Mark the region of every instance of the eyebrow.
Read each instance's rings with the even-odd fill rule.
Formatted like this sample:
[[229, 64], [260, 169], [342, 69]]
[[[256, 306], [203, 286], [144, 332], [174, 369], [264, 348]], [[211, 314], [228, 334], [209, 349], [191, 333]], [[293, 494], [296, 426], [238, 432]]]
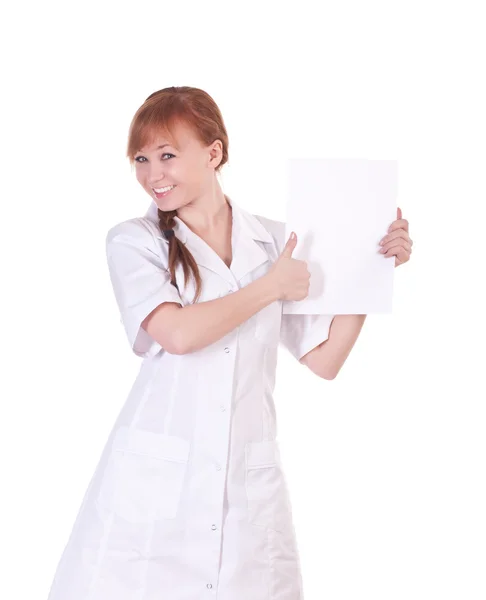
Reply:
[[[166, 146], [171, 146], [171, 144], [167, 143], [160, 145], [155, 149], [158, 150], [164, 148]], [[178, 150], [177, 146], [174, 145], [172, 146]], [[137, 154], [142, 153], [141, 151], [138, 151]]]

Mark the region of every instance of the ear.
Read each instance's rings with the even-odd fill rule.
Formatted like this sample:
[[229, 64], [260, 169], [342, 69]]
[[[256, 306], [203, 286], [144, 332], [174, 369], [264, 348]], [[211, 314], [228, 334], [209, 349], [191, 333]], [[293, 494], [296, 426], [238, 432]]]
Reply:
[[212, 143], [210, 151], [210, 158], [208, 166], [214, 166], [214, 168], [218, 167], [222, 160], [223, 156], [223, 146], [221, 140], [217, 139]]

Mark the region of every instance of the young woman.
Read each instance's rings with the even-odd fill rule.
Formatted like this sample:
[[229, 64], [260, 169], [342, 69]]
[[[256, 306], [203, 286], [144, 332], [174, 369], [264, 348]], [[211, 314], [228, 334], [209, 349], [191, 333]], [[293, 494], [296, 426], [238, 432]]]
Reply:
[[[285, 223], [247, 213], [222, 191], [217, 176], [228, 159], [228, 138], [220, 111], [210, 96], [200, 89], [183, 87], [163, 89], [149, 96], [135, 115], [130, 128], [127, 155], [136, 169], [137, 180], [153, 200], [145, 216], [121, 222], [109, 230], [106, 242], [110, 277], [126, 334], [134, 353], [145, 359], [111, 432], [81, 506], [52, 584], [49, 600], [270, 600], [303, 600], [301, 573], [287, 486], [280, 460], [273, 392], [279, 342], [321, 378], [334, 379], [347, 358], [361, 330], [366, 315], [282, 315], [282, 300], [301, 300], [308, 294], [309, 274], [305, 262], [292, 258], [296, 237], [285, 240]], [[384, 239], [384, 257], [396, 256], [396, 265], [408, 261], [412, 243], [408, 235], [408, 223], [399, 216]]]

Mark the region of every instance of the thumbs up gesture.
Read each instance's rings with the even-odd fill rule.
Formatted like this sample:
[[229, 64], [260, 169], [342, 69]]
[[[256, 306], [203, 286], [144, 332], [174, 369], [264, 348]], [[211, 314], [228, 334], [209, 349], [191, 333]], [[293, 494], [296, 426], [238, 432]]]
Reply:
[[388, 230], [388, 234], [384, 236], [380, 242], [381, 248], [380, 252], [384, 254], [386, 259], [395, 255], [395, 267], [399, 266], [409, 260], [412, 250], [413, 241], [409, 235], [409, 224], [408, 220], [402, 218], [402, 211], [398, 206], [397, 211], [397, 219], [390, 226]]
[[274, 262], [267, 275], [272, 279], [277, 290], [279, 300], [301, 300], [307, 297], [310, 283], [310, 273], [307, 268], [307, 262], [292, 258], [292, 253], [296, 247], [297, 241], [296, 235], [293, 231], [278, 259]]

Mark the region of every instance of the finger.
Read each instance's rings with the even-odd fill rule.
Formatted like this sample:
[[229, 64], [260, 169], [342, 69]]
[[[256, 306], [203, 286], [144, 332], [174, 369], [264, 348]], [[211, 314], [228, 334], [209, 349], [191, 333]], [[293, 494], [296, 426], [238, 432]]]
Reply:
[[402, 219], [402, 212], [400, 208], [401, 207], [397, 207], [397, 218], [398, 220]]
[[391, 224], [388, 230], [388, 233], [397, 229], [402, 228], [406, 231], [408, 232], [409, 230], [409, 224], [408, 220], [402, 218], [395, 221]]
[[411, 246], [407, 241], [400, 238], [396, 239], [398, 240], [394, 240], [383, 246], [380, 250], [381, 253], [385, 253], [385, 254], [390, 250], [394, 248], [396, 249], [398, 248], [402, 248], [406, 250], [407, 252], [411, 253]]
[[[292, 257], [292, 253], [295, 248], [297, 241], [297, 237], [293, 231], [287, 242], [281, 254], [281, 256], [286, 256], [284, 257], [290, 258]], [[294, 235], [294, 239], [292, 239], [292, 234]]]
[[379, 243], [379, 244], [383, 246], [385, 244], [396, 238], [400, 237], [402, 238], [412, 245], [412, 241], [407, 232], [403, 229], [398, 229], [389, 234], [385, 235]]
[[393, 255], [397, 256], [400, 253], [405, 252], [408, 257], [411, 253], [411, 247], [406, 241], [401, 241], [401, 243], [396, 244], [388, 245], [379, 251], [384, 254], [385, 257], [393, 256]]
[[410, 259], [410, 254], [409, 254], [404, 251], [400, 252], [399, 251], [395, 257], [395, 266], [397, 266], [397, 264], [402, 264], [406, 262]]

